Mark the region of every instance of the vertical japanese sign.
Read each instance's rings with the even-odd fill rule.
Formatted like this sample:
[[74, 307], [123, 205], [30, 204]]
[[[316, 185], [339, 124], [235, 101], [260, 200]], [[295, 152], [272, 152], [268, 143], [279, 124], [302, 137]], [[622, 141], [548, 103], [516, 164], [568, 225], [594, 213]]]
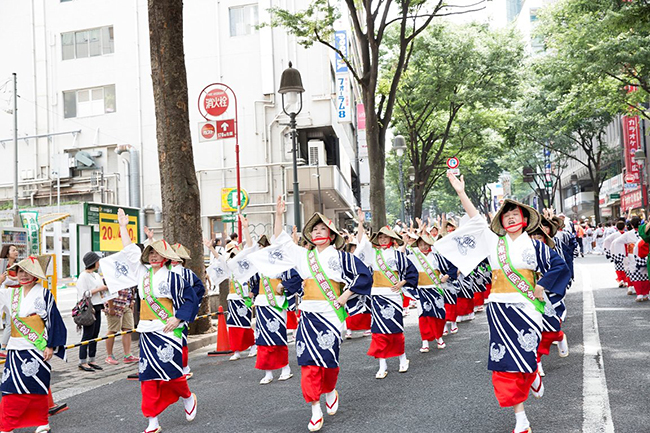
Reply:
[[625, 180], [626, 184], [626, 188], [634, 188], [641, 184], [640, 170], [639, 167], [634, 160], [634, 156], [639, 147], [640, 140], [639, 117], [637, 116], [622, 116], [622, 127], [624, 142], [625, 161], [626, 173]]
[[[345, 30], [340, 30], [335, 32], [335, 45], [336, 49], [342, 53], [345, 58], [349, 57], [348, 56], [348, 50], [347, 35]], [[349, 72], [347, 65], [339, 53], [340, 52], [336, 52], [335, 57], [335, 63], [336, 61], [335, 70], [336, 73], [345, 73]]]
[[349, 77], [347, 73], [336, 75], [336, 82], [337, 86], [336, 93], [336, 112], [339, 123], [346, 122], [351, 122], [352, 118], [351, 114], [350, 87]]
[[35, 255], [39, 253], [39, 238], [40, 228], [38, 220], [38, 211], [19, 210], [19, 212], [21, 219], [23, 227], [27, 230], [27, 251], [28, 255]]

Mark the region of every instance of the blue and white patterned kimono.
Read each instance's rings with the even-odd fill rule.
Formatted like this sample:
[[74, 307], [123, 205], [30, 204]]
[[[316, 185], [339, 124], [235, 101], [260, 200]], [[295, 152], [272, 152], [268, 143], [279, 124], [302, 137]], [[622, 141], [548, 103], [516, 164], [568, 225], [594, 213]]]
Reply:
[[[182, 349], [182, 329], [195, 318], [194, 312], [197, 301], [196, 294], [187, 281], [178, 274], [165, 267], [163, 267], [153, 274], [153, 281], [149, 283], [153, 294], [157, 299], [167, 298], [171, 299], [173, 307], [173, 316], [182, 321], [173, 332], [167, 333], [163, 331], [165, 324], [160, 320], [140, 320], [136, 329], [140, 334], [139, 381], [156, 380], [169, 381], [183, 376]], [[140, 263], [141, 250], [134, 244], [130, 244], [122, 250], [128, 260], [134, 265], [138, 263], [137, 269], [138, 289], [140, 298], [144, 300], [144, 280], [149, 278], [150, 268]]]
[[[371, 296], [372, 321], [371, 332], [377, 334], [397, 334], [404, 332], [402, 294], [393, 292], [391, 287], [377, 287], [373, 281]], [[415, 300], [418, 282], [418, 271], [405, 254], [392, 247], [381, 251], [387, 268], [397, 273], [398, 280], [407, 282], [403, 289], [404, 293]], [[366, 236], [364, 236], [354, 253], [363, 260], [364, 264], [374, 272], [382, 272], [377, 262], [377, 256], [374, 248]]]
[[458, 285], [458, 268], [451, 262], [436, 251], [434, 246], [432, 260], [431, 260], [434, 265], [435, 269], [439, 270], [441, 275], [449, 275], [449, 278], [443, 286], [443, 291], [445, 302], [445, 304], [453, 305], [457, 305], [457, 295], [459, 290]]
[[[283, 308], [288, 305], [285, 295], [278, 295], [274, 293], [275, 299], [278, 306], [274, 307], [269, 304], [267, 296], [261, 292], [260, 287], [262, 283], [260, 274], [256, 274], [248, 281], [248, 286], [255, 295], [256, 318], [255, 337], [255, 344], [259, 346], [287, 346], [287, 328], [286, 324], [287, 312], [287, 308]], [[284, 275], [276, 275], [275, 279], [280, 279], [284, 280]]]
[[[413, 292], [418, 301], [417, 306], [418, 315], [421, 317], [431, 317], [444, 320], [445, 316], [444, 295], [440, 293], [435, 285], [419, 285], [417, 290]], [[407, 256], [418, 272], [426, 272], [418, 259], [415, 254], [415, 250], [419, 251], [416, 246], [412, 249], [406, 248]], [[437, 262], [435, 259], [435, 253], [431, 252], [423, 256], [429, 265], [434, 271], [437, 270]], [[439, 288], [444, 292], [443, 286], [446, 284], [439, 284]], [[440, 276], [445, 275], [441, 272]]]
[[[7, 346], [7, 356], [2, 378], [1, 390], [3, 395], [12, 394], [48, 394], [51, 376], [51, 365], [43, 359], [42, 350], [38, 350], [34, 345], [22, 336], [18, 337], [11, 336]], [[20, 302], [20, 311], [13, 311], [12, 304], [13, 291], [20, 288], [0, 289], [0, 308], [9, 312], [9, 316], [27, 317], [33, 315], [39, 315], [43, 320], [45, 326], [43, 336], [47, 343], [47, 347], [53, 348], [56, 356], [65, 359], [65, 348], [67, 331], [52, 294], [40, 284], [36, 284]]]
[[[493, 289], [488, 298], [487, 315], [490, 333], [488, 369], [492, 371], [534, 373], [537, 369], [537, 349], [541, 339], [542, 325], [542, 315], [522, 293], [495, 293], [495, 270], [501, 270], [497, 253], [498, 236], [490, 231], [486, 221], [480, 215], [476, 215], [464, 225], [462, 229], [477, 230], [484, 235], [476, 238], [477, 244], [485, 241], [489, 254], [488, 259], [493, 271]], [[513, 241], [509, 235], [505, 236], [512, 265], [515, 269], [535, 271], [542, 274], [542, 278], [536, 282], [548, 291], [563, 295], [571, 277], [567, 266], [557, 253], [541, 242], [532, 239], [525, 231]], [[505, 278], [502, 273], [499, 278]]]
[[[342, 337], [341, 333], [344, 325], [331, 305], [328, 300], [307, 300], [303, 299], [299, 306], [301, 314], [296, 336], [296, 350], [299, 366], [306, 366], [312, 365], [327, 368], [337, 368], [339, 364], [339, 351]], [[369, 270], [360, 260], [348, 253], [336, 250], [332, 245], [321, 252], [316, 254], [325, 274], [333, 282], [343, 283], [345, 289], [361, 295], [369, 295], [372, 278]], [[295, 265], [293, 277], [282, 283], [289, 294], [300, 294], [302, 289], [301, 280], [313, 278], [307, 258], [308, 250], [296, 245], [287, 233], [283, 233], [276, 239], [272, 239], [272, 246], [282, 245], [282, 252], [286, 254], [286, 259]]]

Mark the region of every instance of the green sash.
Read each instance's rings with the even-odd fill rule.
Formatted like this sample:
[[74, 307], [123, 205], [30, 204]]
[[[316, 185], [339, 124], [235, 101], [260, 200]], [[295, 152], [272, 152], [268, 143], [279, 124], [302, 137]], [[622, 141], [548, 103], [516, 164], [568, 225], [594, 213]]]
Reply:
[[345, 307], [338, 302], [338, 298], [333, 289], [331, 281], [329, 280], [318, 260], [315, 250], [309, 250], [307, 256], [310, 271], [314, 279], [318, 284], [319, 287], [325, 298], [330, 304], [342, 323], [348, 316]]
[[509, 283], [523, 296], [532, 303], [539, 312], [543, 314], [544, 310], [545, 302], [541, 301], [534, 296], [534, 286], [520, 273], [517, 270], [512, 264], [509, 255], [508, 245], [504, 237], [499, 237], [497, 248], [497, 254], [500, 267]]
[[[157, 299], [154, 294], [151, 286], [153, 282], [153, 269], [150, 267], [149, 274], [145, 278], [143, 286], [144, 298], [149, 308], [163, 324], [167, 324], [167, 320], [174, 315], [164, 307]], [[176, 328], [173, 332], [177, 338], [182, 338], [182, 328]]]
[[22, 300], [23, 294], [22, 286], [19, 287], [13, 289], [12, 298], [12, 310], [15, 314], [12, 318], [12, 323], [21, 335], [28, 341], [34, 345], [37, 349], [42, 351], [46, 349], [47, 343], [43, 336], [44, 332], [40, 334], [24, 322], [19, 318], [20, 310], [20, 305]]

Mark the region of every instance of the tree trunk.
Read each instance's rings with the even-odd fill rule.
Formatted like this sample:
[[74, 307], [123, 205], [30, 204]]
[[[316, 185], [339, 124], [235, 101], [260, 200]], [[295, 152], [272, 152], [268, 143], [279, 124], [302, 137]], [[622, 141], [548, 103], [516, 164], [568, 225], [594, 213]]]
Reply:
[[594, 196], [594, 214], [595, 222], [596, 224], [600, 222], [600, 209], [599, 205], [600, 195], [600, 175], [595, 175], [596, 179], [594, 179], [594, 192], [593, 190]]
[[373, 230], [377, 230], [381, 227], [386, 225], [385, 182], [385, 175], [384, 171], [385, 163], [385, 151], [380, 139], [381, 135], [374, 100], [374, 91], [364, 90], [364, 108], [366, 115], [366, 136], [368, 152], [370, 179], [370, 204], [372, 216], [371, 223]]
[[[187, 82], [184, 58], [183, 35], [183, 0], [148, 0], [151, 55], [151, 64], [156, 120], [158, 151], [164, 224], [164, 238], [170, 242], [184, 244], [191, 252], [192, 258], [189, 262], [189, 267], [205, 282], [205, 272], [200, 215], [200, 198], [194, 163], [189, 123]], [[205, 333], [211, 329], [211, 319], [198, 319], [191, 327], [192, 333]], [[206, 296], [201, 303], [199, 314], [205, 314], [209, 312], [208, 298]]]
[[418, 181], [417, 176], [415, 180], [416, 184], [413, 188], [413, 218], [418, 217], [422, 218], [423, 214], [423, 205], [425, 198], [423, 185], [417, 185]]

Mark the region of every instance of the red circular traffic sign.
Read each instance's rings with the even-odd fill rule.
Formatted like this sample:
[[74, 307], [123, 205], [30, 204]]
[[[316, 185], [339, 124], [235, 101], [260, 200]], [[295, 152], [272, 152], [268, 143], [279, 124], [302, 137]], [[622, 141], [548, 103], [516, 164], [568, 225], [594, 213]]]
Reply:
[[210, 123], [207, 123], [202, 126], [201, 131], [201, 135], [202, 135], [204, 139], [212, 139], [214, 136], [216, 132], [214, 125]]
[[454, 157], [452, 157], [447, 159], [447, 165], [449, 169], [454, 169], [458, 168], [459, 164], [459, 162], [458, 158]]
[[228, 109], [229, 103], [229, 98], [226, 92], [219, 88], [215, 88], [207, 92], [203, 100], [203, 106], [207, 114], [214, 117], [217, 117], [221, 115]]
[[625, 177], [625, 183], [634, 183], [635, 181], [635, 176], [632, 174], [627, 174]]

